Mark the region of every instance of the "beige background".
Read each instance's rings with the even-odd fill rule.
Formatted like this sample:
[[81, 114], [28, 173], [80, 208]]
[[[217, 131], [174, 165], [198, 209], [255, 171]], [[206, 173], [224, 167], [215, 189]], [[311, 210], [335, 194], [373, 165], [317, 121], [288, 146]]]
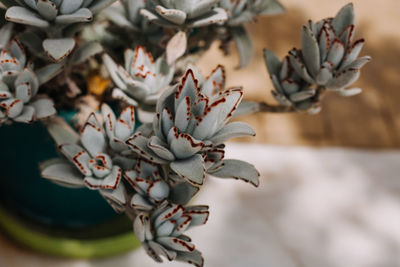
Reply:
[[[262, 114], [248, 116], [244, 119], [256, 129], [258, 137], [244, 140], [248, 141], [289, 145], [312, 145], [323, 146], [327, 145], [378, 148], [391, 148], [400, 146], [400, 84], [400, 0], [355, 0], [354, 2], [356, 13], [356, 38], [364, 38], [367, 42], [361, 55], [370, 55], [374, 59], [365, 66], [360, 79], [354, 86], [364, 88], [364, 94], [349, 98], [344, 98], [332, 93], [323, 100], [323, 111], [317, 116], [293, 114], [288, 115]], [[257, 23], [250, 24], [248, 28], [254, 41], [255, 47], [255, 57], [247, 68], [239, 71], [235, 70], [238, 60], [235, 53], [227, 57], [223, 57], [222, 53], [218, 50], [217, 45], [201, 59], [200, 64], [202, 71], [207, 73], [220, 62], [227, 67], [228, 86], [244, 85], [247, 100], [266, 100], [275, 103], [270, 94], [272, 86], [269, 80], [262, 56], [262, 49], [267, 48], [273, 50], [282, 58], [293, 47], [300, 47], [300, 30], [302, 25], [306, 23], [308, 19], [316, 20], [335, 15], [339, 9], [350, 1], [342, 0], [281, 0], [287, 8], [287, 13], [277, 16], [260, 18]], [[233, 53], [236, 48], [232, 47]]]

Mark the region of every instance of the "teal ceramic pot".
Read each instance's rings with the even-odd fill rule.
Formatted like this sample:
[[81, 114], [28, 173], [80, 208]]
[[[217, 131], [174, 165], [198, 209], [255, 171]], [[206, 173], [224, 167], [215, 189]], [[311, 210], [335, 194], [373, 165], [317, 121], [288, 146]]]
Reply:
[[53, 158], [59, 157], [56, 146], [46, 129], [42, 124], [37, 122], [31, 125], [20, 123], [14, 123], [9, 126], [2, 126], [0, 129], [0, 140], [2, 140], [0, 159], [0, 195], [2, 203], [8, 208], [16, 211], [22, 216], [39, 223], [57, 226], [70, 227], [81, 227], [111, 219], [116, 217], [117, 215], [114, 211], [100, 195], [97, 191], [92, 191], [88, 189], [75, 189], [65, 188], [52, 183], [45, 179], [41, 178], [38, 166], [41, 162]]
[[[50, 182], [40, 176], [38, 165], [42, 162], [49, 159], [59, 157], [56, 145], [42, 123], [37, 122], [32, 124], [14, 123], [10, 125], [0, 127], [1, 152], [0, 157], [0, 202], [3, 215], [12, 217], [9, 221], [16, 220], [25, 224], [20, 227], [29, 227], [34, 224], [34, 229], [48, 229], [47, 234], [57, 233], [58, 238], [63, 237], [58, 234], [71, 237], [71, 233], [77, 233], [87, 239], [89, 230], [98, 228], [104, 234], [92, 233], [88, 235], [96, 238], [121, 234], [131, 233], [132, 226], [129, 220], [116, 213], [101, 196], [98, 192], [87, 189], [75, 189], [65, 188]], [[114, 222], [118, 226], [118, 230], [112, 229], [106, 230], [98, 225], [107, 225], [111, 229]], [[0, 224], [6, 222], [5, 216], [0, 222]], [[63, 255], [73, 257], [73, 253], [69, 255]]]

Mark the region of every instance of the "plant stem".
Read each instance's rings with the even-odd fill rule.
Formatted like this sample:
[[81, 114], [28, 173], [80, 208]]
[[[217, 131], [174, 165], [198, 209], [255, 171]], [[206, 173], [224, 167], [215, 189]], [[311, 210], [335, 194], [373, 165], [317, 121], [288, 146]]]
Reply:
[[325, 86], [318, 86], [316, 90], [316, 94], [314, 94], [318, 97], [318, 101], [319, 99], [320, 101], [325, 94], [327, 90]]
[[127, 203], [125, 206], [125, 213], [133, 222], [135, 219], [137, 214], [135, 210]]
[[295, 110], [293, 107], [289, 106], [281, 106], [271, 105], [265, 102], [261, 103], [259, 103], [259, 112], [279, 113], [288, 113], [295, 112]]

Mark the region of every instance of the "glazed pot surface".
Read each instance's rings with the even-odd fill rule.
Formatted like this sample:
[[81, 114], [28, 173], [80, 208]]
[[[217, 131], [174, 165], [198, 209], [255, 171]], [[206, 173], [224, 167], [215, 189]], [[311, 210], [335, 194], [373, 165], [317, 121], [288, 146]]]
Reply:
[[59, 186], [41, 177], [38, 166], [42, 162], [49, 159], [59, 157], [55, 144], [45, 127], [41, 123], [37, 122], [32, 124], [15, 123], [0, 127], [0, 140], [2, 140], [0, 158], [0, 201], [7, 209], [16, 213], [21, 217], [38, 223], [57, 227], [78, 228], [100, 223], [119, 217], [97, 191], [92, 191], [88, 189], [72, 189]]

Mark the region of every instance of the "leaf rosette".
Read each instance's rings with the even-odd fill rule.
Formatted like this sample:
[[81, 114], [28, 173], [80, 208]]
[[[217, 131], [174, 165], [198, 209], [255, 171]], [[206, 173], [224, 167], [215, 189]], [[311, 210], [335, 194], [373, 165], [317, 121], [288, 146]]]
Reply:
[[[225, 89], [225, 74], [223, 66], [218, 66], [200, 86], [192, 70], [188, 70], [178, 85], [171, 87], [164, 92], [157, 103], [157, 113], [153, 123], [154, 135], [149, 137], [137, 133], [131, 138], [127, 142], [131, 149], [151, 161], [161, 164], [166, 164], [180, 177], [194, 185], [199, 186], [203, 184], [207, 167], [205, 163], [206, 154], [223, 144], [228, 139], [241, 136], [255, 136], [254, 130], [248, 125], [240, 122], [228, 123], [242, 99], [244, 91], [240, 88]], [[253, 172], [254, 167], [247, 166], [245, 170], [250, 172], [248, 178], [258, 185], [258, 172]], [[217, 163], [225, 167], [221, 157]]]

